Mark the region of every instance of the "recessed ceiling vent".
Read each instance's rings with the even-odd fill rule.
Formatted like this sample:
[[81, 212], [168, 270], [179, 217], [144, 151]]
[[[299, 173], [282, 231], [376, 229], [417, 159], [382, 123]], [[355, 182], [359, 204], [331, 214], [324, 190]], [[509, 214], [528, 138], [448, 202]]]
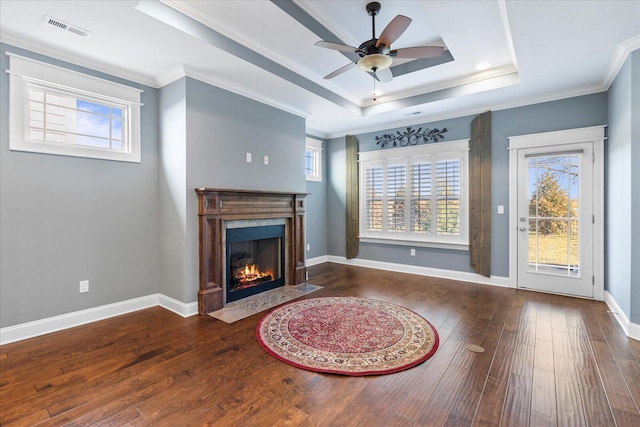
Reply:
[[80, 36], [85, 37], [91, 34], [91, 32], [83, 29], [79, 27], [71, 25], [55, 18], [49, 16], [45, 16], [43, 22], [61, 29], [75, 34]]

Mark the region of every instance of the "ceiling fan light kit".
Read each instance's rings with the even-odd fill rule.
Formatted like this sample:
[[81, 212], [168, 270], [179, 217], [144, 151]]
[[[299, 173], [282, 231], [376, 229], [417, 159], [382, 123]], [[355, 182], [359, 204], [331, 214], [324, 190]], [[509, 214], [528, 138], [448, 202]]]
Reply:
[[387, 55], [381, 54], [370, 54], [360, 59], [357, 63], [358, 67], [363, 70], [369, 72], [374, 72], [385, 69], [390, 67], [393, 61], [391, 57]]
[[425, 46], [404, 48], [395, 50], [390, 49], [391, 45], [406, 31], [412, 20], [406, 16], [398, 15], [387, 25], [378, 38], [375, 37], [375, 17], [379, 12], [382, 5], [378, 2], [367, 3], [366, 10], [368, 15], [372, 17], [372, 39], [365, 41], [357, 48], [339, 43], [323, 41], [316, 42], [317, 46], [338, 51], [356, 53], [361, 57], [358, 61], [342, 67], [324, 77], [324, 79], [330, 79], [347, 71], [355, 65], [364, 71], [374, 73], [375, 78], [383, 82], [390, 82], [394, 77], [389, 69], [393, 63], [393, 57], [408, 58], [428, 58], [441, 56], [444, 49], [438, 46]]

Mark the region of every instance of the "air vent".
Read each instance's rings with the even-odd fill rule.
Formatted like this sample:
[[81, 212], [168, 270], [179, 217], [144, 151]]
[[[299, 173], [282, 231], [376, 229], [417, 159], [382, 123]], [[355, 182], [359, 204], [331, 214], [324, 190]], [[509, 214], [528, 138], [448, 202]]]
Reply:
[[45, 16], [43, 21], [45, 23], [70, 32], [80, 36], [85, 37], [91, 34], [91, 32], [83, 29], [79, 27], [71, 25], [60, 20], [53, 18], [49, 16]]
[[49, 24], [65, 30], [68, 28], [68, 25], [60, 21], [50, 17], [46, 16], [45, 18], [45, 22]]

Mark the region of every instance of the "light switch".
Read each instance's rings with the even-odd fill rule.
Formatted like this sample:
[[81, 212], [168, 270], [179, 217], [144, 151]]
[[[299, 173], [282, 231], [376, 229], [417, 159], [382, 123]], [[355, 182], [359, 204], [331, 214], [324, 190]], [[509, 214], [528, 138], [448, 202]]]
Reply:
[[249, 152], [247, 152], [246, 155], [246, 162], [252, 162], [252, 154]]
[[268, 165], [269, 163], [269, 158], [268, 156], [264, 156], [264, 165]]
[[504, 214], [504, 206], [502, 205], [498, 205], [497, 208], [497, 213], [500, 214]]

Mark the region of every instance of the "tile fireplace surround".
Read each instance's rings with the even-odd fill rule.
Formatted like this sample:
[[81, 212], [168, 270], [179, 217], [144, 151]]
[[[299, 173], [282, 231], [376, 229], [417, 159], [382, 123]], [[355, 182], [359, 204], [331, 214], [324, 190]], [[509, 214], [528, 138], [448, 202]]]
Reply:
[[199, 265], [200, 275], [198, 297], [198, 314], [206, 314], [223, 308], [225, 269], [225, 249], [224, 244], [225, 222], [231, 221], [277, 219], [283, 219], [285, 224], [285, 286], [304, 283], [306, 275], [304, 244], [304, 199], [308, 193], [295, 193], [264, 191], [220, 189], [208, 188], [195, 188], [198, 199], [199, 233]]

